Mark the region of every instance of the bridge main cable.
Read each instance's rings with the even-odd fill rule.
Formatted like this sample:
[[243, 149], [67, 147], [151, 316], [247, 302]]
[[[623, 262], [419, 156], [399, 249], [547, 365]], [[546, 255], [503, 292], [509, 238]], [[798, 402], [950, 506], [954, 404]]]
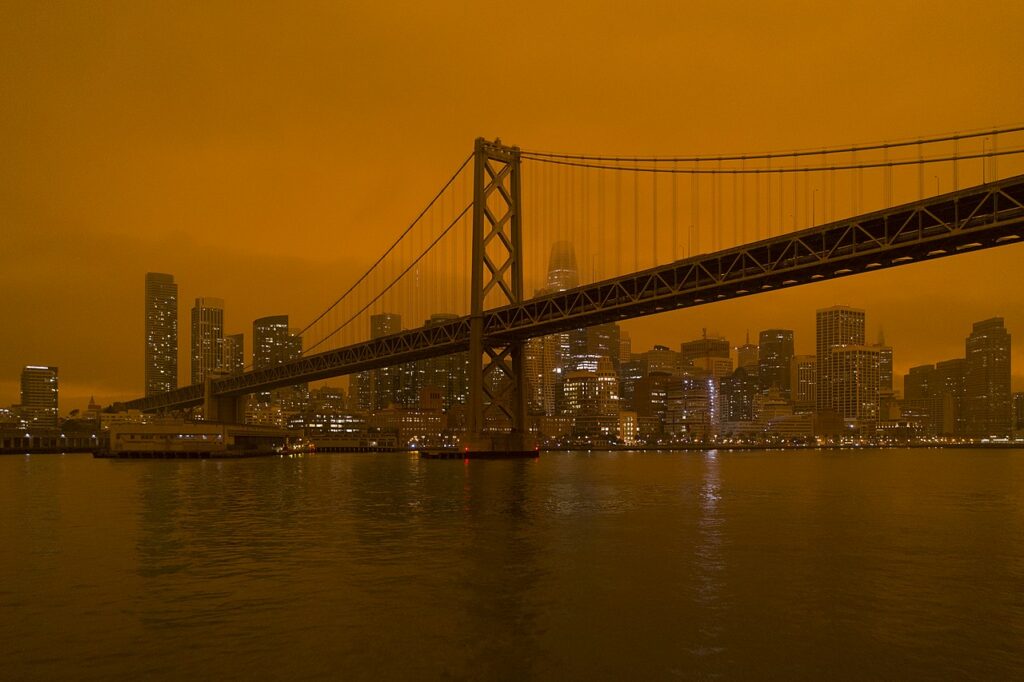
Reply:
[[[474, 156], [470, 153], [442, 187], [409, 225], [388, 248], [342, 295], [302, 329], [299, 333], [300, 337], [341, 303], [372, 273], [413, 229], [455, 181]], [[348, 324], [350, 320], [303, 352], [307, 352], [320, 345]], [[451, 226], [442, 233], [447, 233]], [[395, 282], [403, 275], [399, 275]], [[419, 261], [419, 257], [414, 263]]]
[[633, 155], [625, 156], [561, 153], [532, 150], [522, 150], [523, 157], [539, 161], [545, 159], [568, 159], [594, 161], [667, 163], [676, 162], [701, 163], [721, 161], [741, 161], [779, 159], [791, 159], [795, 157], [829, 155], [865, 151], [880, 150], [957, 141], [992, 136], [1024, 132], [1024, 124], [1004, 127], [956, 133], [951, 133], [930, 137], [839, 147], [794, 150], [783, 152], [768, 152], [749, 154], [736, 154], [693, 156], [639, 156]]

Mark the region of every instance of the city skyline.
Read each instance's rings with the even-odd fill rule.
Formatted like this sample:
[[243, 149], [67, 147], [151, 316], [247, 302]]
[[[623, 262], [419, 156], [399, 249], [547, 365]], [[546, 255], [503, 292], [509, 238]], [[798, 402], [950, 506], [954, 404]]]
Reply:
[[[737, 361], [737, 349], [743, 345], [739, 340], [751, 333], [756, 342], [760, 333], [780, 330], [794, 332], [794, 355], [815, 354], [815, 313], [820, 307], [805, 311], [786, 311], [787, 318], [763, 328], [734, 319], [727, 329], [689, 326], [674, 331], [677, 338], [669, 338], [670, 330], [646, 330], [644, 323], [648, 318], [622, 321], [619, 326], [632, 337], [633, 353], [644, 352], [658, 345], [678, 348], [680, 344], [697, 340], [703, 334], [724, 338], [729, 341], [730, 357]], [[896, 360], [892, 370], [894, 390], [902, 395], [902, 378], [915, 366], [934, 362], [941, 357], [963, 355], [963, 339], [952, 328], [948, 338], [942, 337], [930, 340], [940, 352], [934, 353], [924, 351], [928, 344], [915, 345], [913, 338], [909, 344], [899, 346], [888, 341], [892, 329], [898, 327], [877, 319], [877, 315], [871, 314], [864, 333], [866, 341], [870, 346], [881, 333], [886, 337], [886, 346], [896, 348]], [[178, 385], [188, 385], [192, 370], [192, 326], [189, 320], [190, 300], [180, 295], [178, 302]], [[73, 409], [84, 409], [94, 398], [103, 404], [138, 397], [145, 394], [142, 384], [137, 391], [130, 390], [114, 394], [105, 394], [99, 391], [85, 395], [68, 395], [62, 373], [62, 389], [61, 408], [64, 414]], [[287, 325], [288, 315], [270, 315], [248, 321], [237, 319], [232, 311], [230, 315], [231, 323], [221, 329], [222, 343], [227, 343], [228, 337], [244, 337], [244, 367], [252, 367], [253, 356], [252, 336], [244, 333], [228, 333], [232, 329], [248, 327], [251, 332], [253, 325], [263, 320], [283, 321]], [[1024, 344], [1017, 344], [1012, 349], [1011, 393], [1024, 390]], [[38, 363], [30, 357], [11, 369], [13, 392], [8, 401], [0, 396], [0, 404], [17, 404], [19, 385], [16, 376], [23, 366]], [[652, 317], [698, 317], [691, 325], [701, 324], [700, 313], [704, 308], [660, 314]], [[990, 315], [975, 317], [962, 327], [966, 329], [980, 320], [996, 317], [1011, 320], [1015, 315], [996, 311]], [[714, 306], [753, 307], [751, 298], [719, 302]], [[231, 302], [220, 298], [213, 298], [222, 308], [221, 315], [227, 317], [226, 309], [233, 309]], [[328, 385], [348, 384], [352, 377], [341, 377], [323, 382]], [[802, 288], [813, 291], [814, 287], [828, 286], [832, 281]], [[637, 339], [653, 339], [647, 346]], [[860, 308], [855, 305], [837, 304], [841, 307]], [[173, 282], [175, 288], [183, 284], [179, 279]], [[398, 330], [416, 326], [404, 324]], [[1008, 320], [1006, 324], [1012, 335], [1013, 330]], [[0, 375], [0, 387], [5, 384], [4, 378]], [[188, 335], [180, 334], [182, 329], [188, 330]], [[436, 316], [443, 316], [447, 313], [437, 312]], [[775, 296], [774, 292], [760, 296]], [[777, 293], [790, 294], [797, 290]], [[291, 332], [297, 332], [298, 328], [292, 327]], [[191, 300], [208, 298], [199, 296]], [[865, 276], [875, 276], [884, 272]], [[400, 314], [397, 324], [401, 324]]]
[[[1006, 21], [992, 23], [966, 8], [943, 8], [924, 17], [910, 7], [878, 5], [892, 35], [928, 34], [971, 47], [984, 73], [957, 54], [909, 46], [893, 79], [880, 82], [873, 77], [892, 36], [875, 33], [874, 12], [852, 7], [780, 18], [760, 16], [755, 28], [741, 7], [684, 9], [667, 3], [655, 13], [623, 19], [635, 32], [614, 54], [590, 50], [606, 23], [595, 14], [573, 15], [573, 43], [591, 52], [592, 68], [567, 70], [566, 48], [532, 43], [519, 66], [501, 72], [519, 98], [479, 97], [480, 65], [467, 58], [476, 48], [462, 30], [451, 30], [452, 50], [427, 56], [388, 49], [397, 36], [419, 33], [426, 18], [416, 13], [398, 20], [374, 8], [336, 10], [367, 30], [339, 43], [323, 31], [340, 16], [309, 11], [288, 18], [296, 32], [267, 38], [291, 64], [331, 58], [340, 71], [315, 82], [295, 82], [227, 28], [233, 19], [223, 8], [194, 8], [151, 22], [142, 8], [126, 13], [116, 25], [103, 18], [61, 17], [59, 40], [47, 8], [19, 8], [22, 29], [2, 41], [13, 104], [0, 114], [0, 125], [12, 142], [5, 167], [5, 233], [0, 288], [21, 294], [0, 299], [0, 315], [20, 322], [0, 335], [0, 402], [16, 401], [18, 368], [30, 362], [60, 366], [66, 404], [84, 407], [92, 394], [105, 402], [136, 397], [143, 365], [138, 346], [138, 281], [147, 271], [175, 273], [181, 303], [214, 294], [227, 301], [235, 322], [285, 312], [298, 323], [311, 319], [377, 257], [481, 133], [535, 149], [702, 153], [804, 148], [983, 128], [1024, 118], [1024, 93], [992, 84], [1021, 81], [1013, 31], [1024, 9], [1005, 6]], [[806, 312], [840, 303], [870, 309], [898, 353], [896, 373], [955, 351], [957, 330], [981, 319], [1003, 315], [1010, 330], [1024, 328], [1024, 314], [1013, 293], [1024, 288], [1019, 244], [988, 251], [638, 320], [625, 325], [638, 348], [678, 342], [706, 327], [737, 341], [750, 331], [782, 326], [806, 340], [814, 327]], [[664, 36], [665, 25], [694, 25], [687, 11], [728, 29], [729, 55], [716, 57], [723, 33], [689, 33], [687, 59], [664, 59], [661, 69], [638, 68], [653, 43], [636, 36]], [[763, 55], [757, 36], [765, 29], [780, 38], [822, 34], [837, 25], [867, 35], [856, 48], [801, 42], [797, 53]], [[792, 80], [790, 60], [835, 64], [846, 78]], [[565, 16], [543, 12], [522, 34], [561, 35]], [[409, 88], [407, 74], [439, 60], [452, 75]], [[930, 102], [947, 77], [964, 84], [964, 95], [938, 111]], [[1024, 388], [1024, 349], [1014, 349], [1014, 389]], [[755, 62], [765, 71], [740, 92], [732, 85]], [[226, 70], [185, 68], [227, 52]], [[430, 9], [456, 26], [475, 21], [444, 8]], [[885, 111], [844, 106], [878, 98], [888, 101]], [[812, 90], [824, 116], [807, 115], [806, 93]], [[153, 44], [163, 45], [168, 57], [155, 63], [146, 54]], [[949, 192], [949, 179], [925, 175], [928, 186]], [[699, 86], [708, 95], [694, 108], [686, 93]], [[197, 42], [191, 28], [198, 22], [213, 29]], [[42, 281], [32, 274], [49, 267], [60, 275]], [[529, 102], [538, 99], [554, 103], [541, 113]], [[359, 108], [340, 95], [354, 87]], [[355, 85], [348, 74], [375, 72]], [[179, 384], [189, 362], [179, 354]], [[147, 66], [147, 80], [138, 79], [136, 64]], [[659, 87], [667, 81], [689, 84], [679, 89]]]

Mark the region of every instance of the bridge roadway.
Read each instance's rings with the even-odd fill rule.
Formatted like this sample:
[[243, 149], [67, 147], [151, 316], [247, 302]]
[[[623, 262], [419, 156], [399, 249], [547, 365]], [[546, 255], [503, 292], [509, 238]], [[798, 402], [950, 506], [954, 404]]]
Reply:
[[[704, 255], [483, 312], [485, 336], [497, 342], [523, 339], [803, 284], [1018, 242], [1024, 237], [1024, 174], [1014, 177]], [[212, 381], [212, 394], [216, 397], [236, 396], [469, 350], [470, 320], [469, 315], [443, 324], [415, 329], [308, 356], [274, 367]], [[204, 403], [204, 385], [191, 385], [166, 393], [121, 403], [118, 408], [150, 411], [184, 408]]]

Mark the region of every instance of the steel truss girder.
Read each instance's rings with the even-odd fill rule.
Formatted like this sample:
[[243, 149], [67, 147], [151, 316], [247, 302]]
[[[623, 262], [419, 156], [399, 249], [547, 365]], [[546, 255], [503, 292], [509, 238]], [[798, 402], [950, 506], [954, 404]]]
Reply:
[[[478, 318], [483, 340], [494, 353], [513, 358], [511, 345], [532, 337], [787, 287], [1013, 243], [1024, 241], [1024, 175], [706, 255], [697, 256], [660, 267], [483, 312]], [[241, 395], [469, 350], [472, 315], [434, 326], [425, 327], [306, 357], [271, 368], [214, 381], [214, 395]], [[150, 411], [176, 409], [203, 404], [203, 386], [193, 385], [162, 394], [123, 403], [120, 407]], [[484, 388], [482, 365], [479, 388]]]

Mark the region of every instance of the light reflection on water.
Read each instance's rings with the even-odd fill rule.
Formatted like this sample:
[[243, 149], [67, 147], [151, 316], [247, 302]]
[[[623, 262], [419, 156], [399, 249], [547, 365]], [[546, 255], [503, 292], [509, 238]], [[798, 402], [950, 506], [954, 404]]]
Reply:
[[551, 453], [529, 462], [422, 461], [410, 456], [353, 454], [225, 462], [110, 462], [84, 456], [0, 458], [0, 657], [10, 678], [208, 677], [489, 678], [842, 677], [1007, 677], [1024, 665], [1024, 451], [930, 451], [827, 452]]

